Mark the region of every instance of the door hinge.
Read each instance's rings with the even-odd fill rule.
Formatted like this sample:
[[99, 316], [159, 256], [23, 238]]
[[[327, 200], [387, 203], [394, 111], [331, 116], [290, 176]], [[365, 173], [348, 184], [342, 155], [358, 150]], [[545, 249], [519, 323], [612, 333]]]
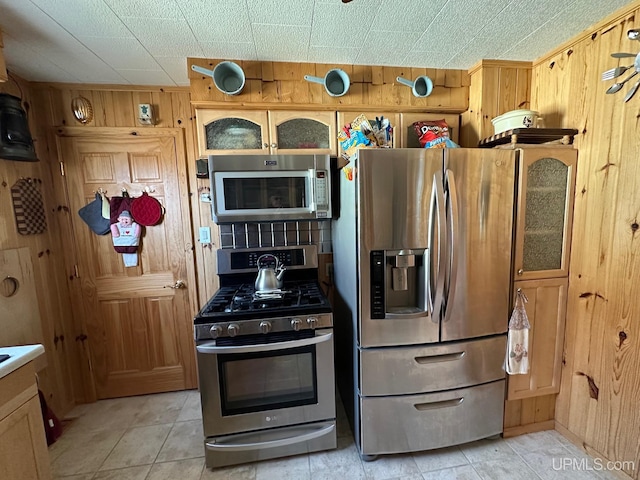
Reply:
[[74, 267], [74, 274], [75, 278], [80, 278], [79, 273], [79, 269], [77, 264], [75, 264]]
[[64, 162], [60, 161], [62, 162], [59, 162], [61, 175], [64, 176], [65, 176], [65, 171]]

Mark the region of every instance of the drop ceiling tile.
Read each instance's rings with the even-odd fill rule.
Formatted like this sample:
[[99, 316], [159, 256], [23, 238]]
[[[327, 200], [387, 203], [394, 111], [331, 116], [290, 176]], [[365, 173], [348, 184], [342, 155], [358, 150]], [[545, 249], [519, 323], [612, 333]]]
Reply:
[[91, 37], [80, 37], [79, 40], [83, 44], [91, 51], [115, 69], [154, 69], [158, 68], [158, 64], [154, 59], [135, 38]]
[[123, 17], [123, 20], [147, 51], [152, 55], [165, 56], [202, 56], [202, 50], [197, 41], [191, 32], [185, 19], [142, 18], [134, 17]]
[[349, 48], [343, 47], [341, 48], [313, 46], [309, 48], [307, 61], [312, 63], [341, 64], [355, 64], [360, 48]]
[[[64, 70], [22, 42], [17, 40], [3, 32], [4, 52], [8, 70], [30, 81], [57, 82], [65, 82], [74, 83], [79, 80], [71, 73]], [[23, 62], [26, 57], [28, 62]]]
[[40, 8], [56, 22], [75, 36], [99, 36], [122, 37], [131, 36], [131, 34], [113, 11], [101, 0], [30, 0]]
[[371, 26], [372, 29], [377, 30], [418, 31], [422, 32], [426, 30], [448, 1], [449, 0], [408, 0], [403, 3], [402, 8], [398, 8], [398, 4], [397, 0], [382, 0], [381, 4], [377, 11], [375, 18]]
[[256, 48], [253, 43], [216, 42], [200, 42], [203, 52], [203, 58], [221, 58], [243, 60], [257, 60]]
[[310, 46], [340, 47], [344, 46], [349, 48], [360, 47], [364, 38], [369, 30], [379, 2], [353, 2], [348, 4], [330, 3], [316, 3], [314, 10], [314, 18], [311, 33]]
[[[298, 61], [306, 61], [309, 42], [310, 27], [306, 27], [254, 24], [253, 31], [258, 58], [279, 61], [293, 62]], [[282, 38], [287, 38], [288, 42], [283, 42]]]
[[188, 73], [187, 61], [185, 57], [156, 57], [156, 60], [164, 71], [177, 85], [186, 86], [190, 85]]
[[181, 8], [172, 0], [151, 1], [147, 0], [103, 0], [119, 17], [165, 18], [183, 18]]
[[81, 83], [114, 83], [116, 84], [123, 83], [123, 78], [113, 69], [89, 51], [83, 55], [78, 55], [71, 57], [61, 54], [52, 53], [47, 55], [50, 60], [61, 68], [73, 74]]
[[143, 70], [121, 69], [117, 71], [122, 77], [126, 79], [128, 83], [135, 85], [167, 85], [165, 86], [175, 85], [175, 83], [164, 71], [158, 70]]
[[252, 40], [251, 29], [248, 12], [244, 1], [231, 2], [222, 0], [199, 1], [181, 0], [176, 0], [182, 11], [192, 32], [199, 41], [218, 42], [227, 41], [243, 43]]
[[252, 23], [286, 25], [311, 26], [313, 14], [314, 0], [261, 0], [247, 2], [249, 18]]
[[[398, 65], [405, 56], [407, 52], [421, 36], [420, 32], [399, 31], [375, 31], [371, 30], [367, 35], [363, 43], [355, 63], [367, 65]], [[393, 56], [380, 54], [387, 50], [393, 52]]]

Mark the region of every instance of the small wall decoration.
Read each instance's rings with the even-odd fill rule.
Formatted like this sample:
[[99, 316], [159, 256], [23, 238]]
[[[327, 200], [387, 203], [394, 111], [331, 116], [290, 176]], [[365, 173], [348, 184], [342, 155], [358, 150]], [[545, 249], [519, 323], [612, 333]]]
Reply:
[[11, 188], [12, 198], [17, 227], [18, 232], [22, 235], [40, 234], [47, 230], [47, 223], [41, 194], [39, 188], [42, 180], [33, 178], [20, 178]]
[[92, 106], [89, 100], [81, 96], [79, 96], [72, 99], [71, 106], [72, 111], [76, 120], [82, 124], [86, 124], [90, 123], [93, 119], [94, 115]]
[[529, 301], [522, 290], [518, 289], [516, 295], [515, 307], [508, 325], [508, 330], [507, 349], [505, 361], [505, 369], [507, 373], [511, 375], [520, 374], [525, 374], [529, 372], [528, 352], [529, 346], [529, 329], [531, 328], [525, 308], [525, 304]]

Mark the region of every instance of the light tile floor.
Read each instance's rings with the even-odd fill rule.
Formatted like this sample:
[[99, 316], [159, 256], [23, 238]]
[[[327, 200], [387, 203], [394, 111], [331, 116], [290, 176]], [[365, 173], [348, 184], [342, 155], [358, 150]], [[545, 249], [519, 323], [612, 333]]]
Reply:
[[507, 439], [483, 440], [455, 447], [410, 454], [380, 456], [375, 462], [363, 462], [358, 455], [342, 405], [338, 401], [338, 448], [334, 450], [212, 470], [205, 468], [199, 392], [194, 390], [98, 401], [76, 407], [68, 417], [73, 419], [61, 438], [49, 448], [54, 477], [69, 480], [272, 480], [402, 480], [554, 479], [618, 479], [612, 472], [597, 471], [593, 460], [555, 431], [540, 432]]

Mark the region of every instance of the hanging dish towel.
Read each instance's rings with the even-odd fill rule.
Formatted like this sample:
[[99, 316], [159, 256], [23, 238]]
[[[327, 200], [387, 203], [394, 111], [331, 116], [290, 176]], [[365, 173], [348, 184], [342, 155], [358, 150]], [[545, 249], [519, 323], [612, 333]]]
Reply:
[[507, 349], [505, 360], [505, 368], [507, 373], [511, 375], [518, 374], [526, 374], [529, 370], [528, 353], [529, 339], [528, 341], [530, 325], [524, 305], [528, 300], [524, 293], [518, 288], [516, 295], [515, 307], [509, 322], [508, 329]]

